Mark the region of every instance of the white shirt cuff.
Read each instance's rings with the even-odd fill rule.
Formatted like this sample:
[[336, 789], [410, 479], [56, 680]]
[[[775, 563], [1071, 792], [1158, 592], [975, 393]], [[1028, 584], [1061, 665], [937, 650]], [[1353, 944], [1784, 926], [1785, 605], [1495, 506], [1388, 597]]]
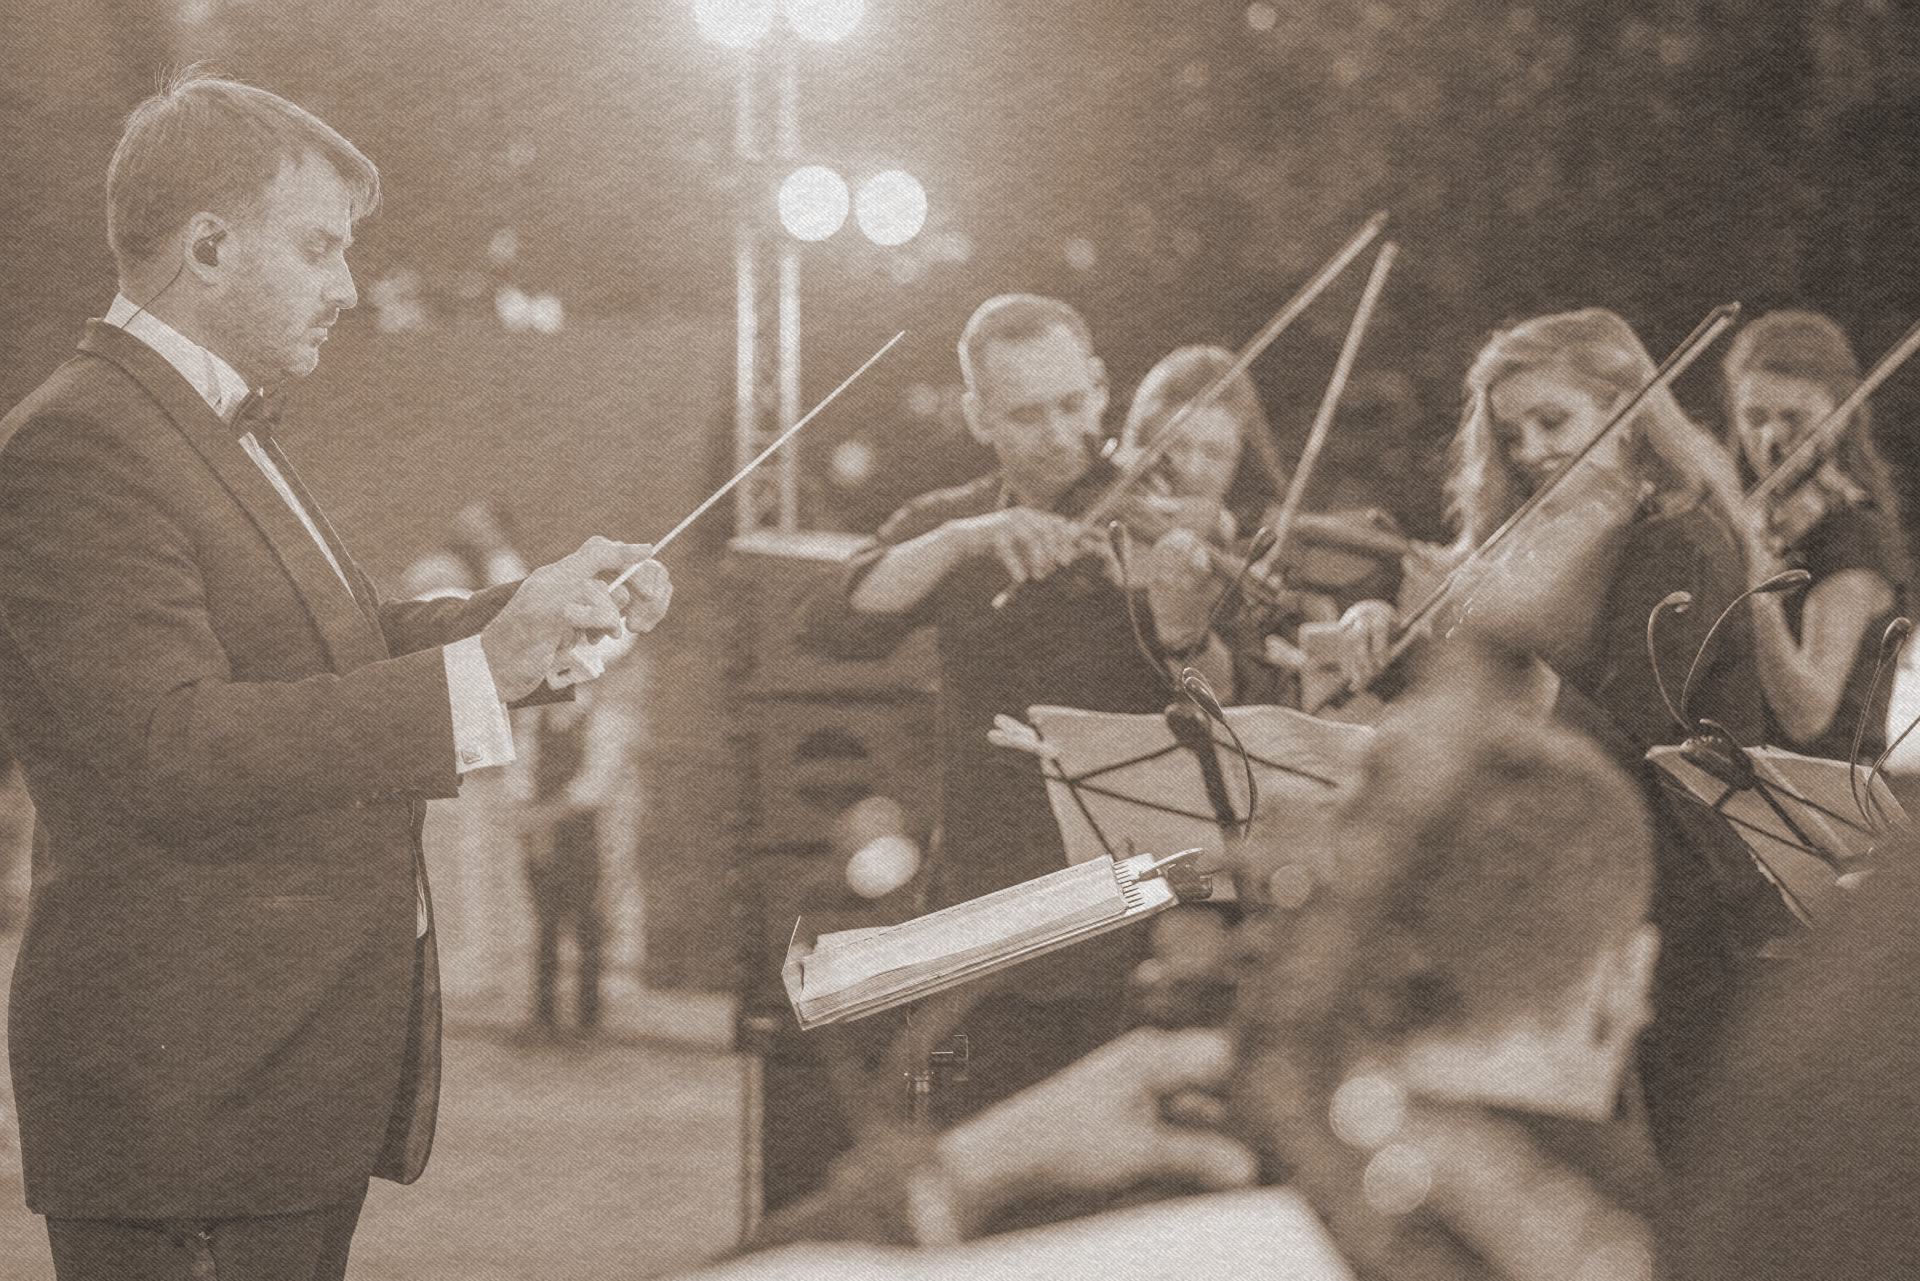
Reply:
[[442, 650], [449, 690], [457, 767], [459, 773], [510, 763], [515, 759], [511, 722], [498, 693], [478, 635], [445, 645]]

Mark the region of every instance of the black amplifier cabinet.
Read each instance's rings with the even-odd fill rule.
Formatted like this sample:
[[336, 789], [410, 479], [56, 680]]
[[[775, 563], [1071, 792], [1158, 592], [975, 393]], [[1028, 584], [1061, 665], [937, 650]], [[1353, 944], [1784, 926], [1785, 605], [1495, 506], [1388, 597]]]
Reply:
[[729, 545], [725, 575], [731, 627], [724, 648], [729, 786], [722, 814], [733, 856], [728, 881], [738, 949], [739, 1047], [762, 1055], [762, 1203], [770, 1212], [819, 1186], [833, 1157], [850, 1145], [864, 1118], [848, 1114], [851, 1096], [873, 1097], [872, 1070], [895, 1024], [884, 1015], [845, 1028], [800, 1032], [785, 996], [780, 970], [796, 920], [802, 914], [826, 929], [890, 924], [911, 913], [910, 893], [870, 902], [850, 892], [833, 824], [851, 805], [879, 795], [899, 802], [908, 834], [925, 849], [937, 818], [936, 661], [930, 632], [920, 632], [884, 661], [835, 661], [799, 647], [804, 607], [814, 593], [831, 589], [860, 538], [840, 534], [767, 532], [741, 537]]

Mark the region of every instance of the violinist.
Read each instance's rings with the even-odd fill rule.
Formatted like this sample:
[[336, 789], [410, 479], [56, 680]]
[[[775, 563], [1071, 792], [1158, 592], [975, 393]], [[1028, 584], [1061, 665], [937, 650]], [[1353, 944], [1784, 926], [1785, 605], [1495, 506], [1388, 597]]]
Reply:
[[[1702, 1082], [1734, 987], [1745, 968], [1736, 959], [1736, 934], [1756, 904], [1771, 903], [1743, 853], [1707, 852], [1702, 834], [1686, 832], [1642, 754], [1686, 735], [1667, 708], [1647, 648], [1648, 615], [1670, 591], [1687, 590], [1694, 600], [1686, 614], [1665, 617], [1656, 632], [1660, 672], [1675, 684], [1700, 652], [1709, 627], [1745, 585], [1739, 550], [1724, 514], [1739, 500], [1726, 494], [1714, 441], [1661, 389], [1596, 450], [1538, 512], [1548, 517], [1534, 536], [1491, 565], [1455, 619], [1549, 660], [1559, 685], [1556, 714], [1599, 739], [1642, 784], [1656, 823], [1655, 921], [1665, 940], [1654, 992], [1657, 1016], [1642, 1046], [1641, 1065], [1657, 1141], [1670, 1142]], [[1470, 366], [1447, 496], [1459, 537], [1435, 565], [1409, 565], [1408, 580], [1463, 561], [1531, 493], [1554, 478], [1606, 425], [1613, 410], [1653, 377], [1655, 366], [1631, 328], [1613, 311], [1591, 308], [1534, 318], [1496, 334]], [[1712, 717], [1744, 744], [1759, 743], [1764, 724], [1749, 621], [1737, 610], [1700, 661], [1688, 718]], [[1342, 659], [1351, 680], [1375, 677], [1396, 617], [1392, 605], [1358, 604], [1342, 619]]]
[[[942, 834], [931, 892], [932, 908], [964, 901], [1055, 870], [1066, 863], [1061, 833], [1032, 760], [992, 746], [986, 738], [997, 713], [1021, 718], [1034, 703], [1133, 713], [1162, 711], [1181, 663], [1201, 667], [1223, 654], [1206, 629], [1209, 599], [1161, 581], [1151, 568], [1129, 575], [1147, 600], [1139, 620], [1148, 655], [1136, 642], [1125, 596], [1106, 557], [1107, 530], [1086, 528], [1061, 509], [1096, 462], [1109, 384], [1084, 319], [1066, 303], [1029, 294], [991, 298], [975, 312], [958, 343], [968, 430], [997, 454], [999, 469], [969, 484], [914, 499], [884, 523], [872, 545], [854, 556], [838, 589], [809, 603], [805, 641], [841, 658], [884, 655], [922, 625], [934, 627], [939, 659]], [[1040, 1079], [1122, 1030], [1126, 975], [1137, 958], [1138, 941], [1131, 932], [1117, 932], [1008, 972], [1007, 986], [969, 1013], [964, 1027], [972, 1043], [970, 1103], [985, 1105]], [[1012, 580], [1022, 586], [1001, 609], [992, 604]]]
[[[1744, 502], [1739, 521], [1749, 580], [1756, 583], [1790, 566], [1808, 569], [1814, 581], [1802, 592], [1750, 597], [1759, 666], [1773, 730], [1770, 740], [1809, 754], [1846, 760], [1857, 724], [1868, 726], [1863, 746], [1870, 756], [1884, 746], [1887, 687], [1874, 694], [1870, 687], [1884, 628], [1905, 606], [1910, 571], [1888, 468], [1873, 441], [1869, 411], [1862, 405], [1798, 483], [1782, 486], [1764, 509]], [[1760, 317], [1737, 334], [1724, 363], [1724, 390], [1729, 436], [1744, 489], [1770, 474], [1860, 384], [1860, 367], [1844, 333], [1831, 319], [1811, 311], [1782, 310]]]
[[[1239, 702], [1300, 705], [1298, 670], [1303, 661], [1293, 642], [1300, 622], [1332, 623], [1356, 588], [1389, 580], [1392, 548], [1405, 542], [1390, 528], [1365, 517], [1308, 516], [1296, 521], [1279, 568], [1264, 560], [1242, 573], [1256, 530], [1273, 524], [1288, 480], [1251, 378], [1243, 372], [1231, 381], [1211, 405], [1186, 417], [1154, 477], [1154, 491], [1169, 500], [1172, 531], [1155, 547], [1155, 556], [1180, 561], [1160, 568], [1160, 581], [1181, 581], [1183, 563], [1200, 563], [1194, 553], [1205, 542], [1213, 546], [1211, 582], [1196, 581], [1219, 620], [1214, 630], [1234, 658], [1234, 685]], [[1162, 358], [1140, 382], [1119, 437], [1124, 450], [1140, 448], [1233, 363], [1234, 354], [1218, 346], [1188, 345]], [[1151, 519], [1141, 519], [1135, 528], [1154, 530]]]
[[[1184, 583], [1211, 615], [1237, 575], [1219, 572], [1211, 550], [1246, 551], [1250, 536], [1278, 502], [1286, 480], [1277, 458], [1267, 420], [1250, 377], [1244, 371], [1229, 382], [1211, 404], [1187, 416], [1152, 477], [1153, 493], [1165, 500], [1161, 520], [1141, 512], [1131, 524], [1138, 532], [1161, 533], [1152, 553], [1156, 581]], [[1233, 353], [1217, 346], [1191, 345], [1176, 349], [1153, 366], [1136, 391], [1119, 436], [1123, 450], [1139, 449], [1234, 362]], [[1248, 660], [1259, 651], [1261, 624], [1274, 611], [1229, 607], [1214, 630], [1234, 658], [1234, 687], [1241, 701], [1276, 702], [1274, 668]], [[1299, 609], [1299, 595], [1287, 592], [1287, 604]], [[1242, 578], [1240, 603], [1252, 599]]]

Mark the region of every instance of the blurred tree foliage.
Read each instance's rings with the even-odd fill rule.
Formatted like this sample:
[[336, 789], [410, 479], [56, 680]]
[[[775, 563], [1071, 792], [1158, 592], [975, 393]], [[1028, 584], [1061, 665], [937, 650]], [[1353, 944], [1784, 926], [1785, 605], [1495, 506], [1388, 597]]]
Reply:
[[[1057, 292], [1088, 310], [1123, 397], [1152, 360], [1183, 340], [1241, 341], [1370, 210], [1388, 208], [1405, 252], [1355, 385], [1366, 456], [1410, 468], [1450, 431], [1460, 371], [1485, 332], [1507, 319], [1590, 302], [1616, 307], [1662, 352], [1715, 302], [1807, 303], [1833, 312], [1870, 359], [1920, 311], [1914, 256], [1920, 213], [1920, 12], [1891, 0], [1595, 0], [1560, 4], [1441, 0], [1201, 0], [1061, 6], [997, 0], [958, 4], [873, 0], [853, 41], [799, 50], [802, 151], [859, 173], [898, 163], [926, 177], [935, 208], [928, 237], [882, 254], [847, 232], [806, 252], [809, 394], [863, 356], [869, 335], [912, 326], [918, 347], [887, 379], [950, 381], [950, 337], [981, 297], [1015, 287]], [[364, 287], [401, 269], [418, 276], [434, 306], [485, 308], [499, 283], [557, 293], [570, 316], [669, 306], [725, 317], [731, 304], [728, 232], [738, 209], [765, 216], [764, 173], [733, 161], [732, 55], [700, 43], [683, 0], [479, 0], [451, 8], [434, 0], [83, 0], [30, 27], [10, 16], [0, 107], [7, 125], [1, 354], [9, 399], [41, 377], [104, 290], [98, 179], [119, 117], [167, 62], [201, 57], [309, 103], [380, 160], [390, 199], [355, 255]], [[1357, 272], [1257, 369], [1280, 432], [1301, 431], [1357, 289]], [[1888, 387], [1888, 424], [1920, 416], [1919, 372]], [[965, 233], [971, 254], [940, 259], [935, 232]], [[1681, 389], [1705, 413], [1712, 387], [1703, 375]], [[1920, 449], [1891, 431], [1891, 452], [1911, 469]]]

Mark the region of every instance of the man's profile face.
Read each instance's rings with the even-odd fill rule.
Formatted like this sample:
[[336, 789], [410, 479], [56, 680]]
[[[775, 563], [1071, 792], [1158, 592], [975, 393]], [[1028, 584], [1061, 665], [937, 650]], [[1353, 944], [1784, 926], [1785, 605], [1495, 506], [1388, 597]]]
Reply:
[[1045, 507], [1082, 475], [1088, 466], [1091, 444], [1098, 440], [1108, 397], [1103, 366], [1066, 326], [1054, 326], [1035, 338], [990, 342], [984, 350], [976, 388], [969, 399], [969, 423], [975, 437], [995, 451], [1007, 481], [1024, 502]]
[[232, 265], [217, 302], [222, 337], [221, 352], [253, 386], [310, 373], [317, 367], [320, 347], [339, 313], [356, 305], [357, 295], [344, 254], [352, 239], [352, 200], [347, 186], [329, 162], [309, 153], [298, 165], [284, 165], [254, 207], [234, 219], [218, 250], [223, 265]]

